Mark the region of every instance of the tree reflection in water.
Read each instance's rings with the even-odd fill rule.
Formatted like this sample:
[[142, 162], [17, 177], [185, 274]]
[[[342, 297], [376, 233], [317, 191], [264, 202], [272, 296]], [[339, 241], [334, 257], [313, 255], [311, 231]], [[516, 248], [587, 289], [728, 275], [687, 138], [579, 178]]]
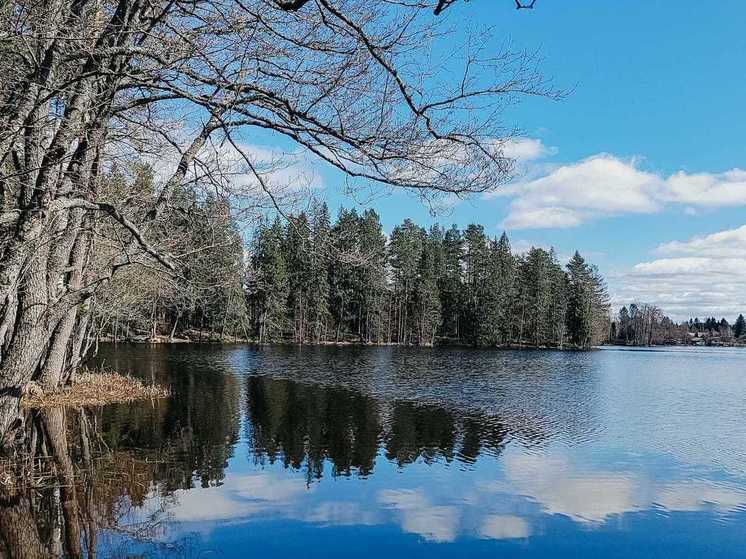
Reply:
[[246, 393], [249, 445], [255, 461], [272, 463], [281, 460], [286, 467], [306, 470], [309, 480], [322, 478], [325, 461], [331, 465], [331, 474], [349, 476], [353, 471], [362, 476], [372, 475], [379, 449], [386, 458], [402, 466], [420, 460], [429, 463], [440, 460], [474, 463], [482, 450], [494, 455], [500, 454], [509, 434], [508, 428], [495, 418], [464, 416], [434, 405], [420, 405], [407, 401], [383, 402], [348, 389], [298, 383], [290, 380], [251, 376], [246, 379]]
[[[256, 464], [276, 463], [305, 472], [308, 484], [322, 479], [323, 475], [368, 477], [374, 473], [377, 460], [388, 460], [400, 467], [416, 462], [458, 461], [468, 466], [483, 453], [498, 455], [512, 435], [541, 439], [542, 428], [505, 423], [501, 418], [459, 412], [434, 405], [376, 398], [356, 390], [252, 375], [245, 376], [243, 387], [238, 376], [225, 371], [209, 373], [190, 368], [172, 376], [169, 371], [153, 371], [154, 380], [172, 385], [173, 396], [166, 400], [85, 410], [49, 409], [27, 413], [25, 452], [22, 459], [6, 459], [0, 491], [0, 534], [6, 557], [113, 556], [142, 555], [144, 545], [149, 555], [189, 556], [190, 538], [171, 538], [169, 508], [178, 507], [178, 496], [195, 487], [208, 488], [223, 484], [228, 463], [241, 441]], [[242, 414], [244, 418], [245, 438], [240, 440]]]
[[190, 489], [196, 482], [204, 487], [221, 484], [239, 434], [239, 385], [232, 375], [205, 375], [185, 374], [169, 399], [152, 402], [134, 403], [83, 410], [55, 408], [27, 412], [24, 444], [16, 456], [3, 458], [0, 485], [0, 549], [8, 557], [111, 557], [130, 556], [133, 548], [147, 547], [156, 554], [183, 557], [189, 555], [189, 539], [169, 543], [164, 536], [175, 489]]
[[[157, 537], [167, 516], [165, 510], [153, 510], [145, 517], [135, 520], [130, 513], [135, 508], [142, 507], [151, 489], [158, 463], [131, 452], [110, 450], [96, 428], [97, 414], [82, 410], [66, 410], [61, 407], [28, 412], [26, 424], [27, 441], [24, 450], [13, 459], [4, 460], [2, 482], [0, 486], [0, 535], [7, 557], [95, 557], [103, 544], [97, 540], [103, 530], [124, 535], [121, 542]], [[110, 556], [114, 549], [109, 545], [103, 556]], [[116, 545], [114, 539], [109, 544]]]

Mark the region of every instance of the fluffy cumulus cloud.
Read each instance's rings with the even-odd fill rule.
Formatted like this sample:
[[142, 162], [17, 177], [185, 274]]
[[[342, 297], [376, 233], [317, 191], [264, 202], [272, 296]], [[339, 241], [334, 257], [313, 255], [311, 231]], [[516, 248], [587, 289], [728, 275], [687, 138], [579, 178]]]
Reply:
[[504, 225], [509, 228], [559, 228], [574, 227], [594, 217], [614, 215], [622, 213], [652, 213], [662, 208], [654, 195], [658, 185], [658, 179], [655, 175], [638, 170], [633, 161], [623, 161], [607, 155], [599, 155], [574, 164], [558, 167], [546, 175], [511, 187], [506, 194], [514, 196]]
[[632, 301], [646, 301], [658, 305], [669, 315], [680, 320], [695, 316], [724, 316], [731, 321], [738, 312], [746, 312], [746, 225], [704, 236], [698, 236], [685, 241], [675, 241], [662, 244], [655, 250], [658, 258], [636, 264], [632, 269], [621, 274], [609, 276], [615, 295], [615, 302], [622, 304]]
[[724, 173], [716, 174], [687, 174], [683, 172], [679, 172], [669, 177], [665, 182], [665, 189], [663, 195], [672, 201], [684, 204], [712, 207], [737, 206], [746, 205], [746, 171], [739, 169], [734, 169]]
[[734, 207], [746, 205], [746, 171], [738, 169], [716, 174], [704, 173], [692, 174], [680, 172], [667, 176], [641, 169], [640, 159], [624, 159], [608, 154], [598, 154], [578, 162], [557, 166], [537, 166], [536, 161], [550, 152], [537, 140], [525, 140], [523, 144], [518, 144], [511, 154], [525, 167], [530, 169], [524, 178], [487, 196], [494, 197], [512, 197], [503, 227], [515, 229], [538, 228], [566, 228], [575, 227], [591, 220], [627, 214], [644, 214], [658, 212], [671, 205], [681, 205], [687, 214], [696, 214], [700, 208]]

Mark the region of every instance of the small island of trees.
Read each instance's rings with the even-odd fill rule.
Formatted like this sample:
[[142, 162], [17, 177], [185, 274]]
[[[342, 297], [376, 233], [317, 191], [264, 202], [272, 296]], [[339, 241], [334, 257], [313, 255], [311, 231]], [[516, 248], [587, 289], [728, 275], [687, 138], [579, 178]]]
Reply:
[[249, 340], [261, 343], [349, 343], [414, 345], [461, 344], [484, 347], [511, 346], [586, 348], [604, 341], [608, 333], [608, 297], [601, 273], [576, 253], [563, 268], [555, 252], [533, 247], [525, 254], [512, 254], [507, 234], [492, 239], [481, 225], [424, 228], [407, 219], [385, 236], [378, 214], [373, 210], [341, 209], [333, 224], [326, 204], [317, 204], [309, 211], [261, 222], [245, 244], [228, 211], [214, 200], [199, 200], [194, 196], [184, 201], [203, 228], [175, 212], [162, 234], [170, 240], [172, 252], [188, 253], [195, 237], [210, 238], [210, 249], [192, 253], [178, 277], [147, 269], [124, 271], [99, 292], [92, 308], [93, 329], [99, 339], [181, 340]]

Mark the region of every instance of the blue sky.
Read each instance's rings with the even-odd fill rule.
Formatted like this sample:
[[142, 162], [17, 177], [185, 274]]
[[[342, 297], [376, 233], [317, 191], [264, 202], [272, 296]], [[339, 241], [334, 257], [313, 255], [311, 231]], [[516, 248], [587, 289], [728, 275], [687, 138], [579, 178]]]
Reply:
[[[492, 50], [510, 40], [514, 48], [542, 51], [542, 70], [558, 88], [572, 88], [572, 93], [560, 103], [534, 98], [512, 108], [505, 115], [506, 123], [519, 126], [527, 138], [515, 147], [523, 173], [499, 195], [471, 198], [434, 217], [416, 197], [406, 193], [383, 193], [360, 204], [378, 209], [387, 231], [407, 216], [424, 225], [481, 222], [489, 234], [498, 235], [505, 227], [516, 249], [524, 250], [532, 245], [554, 246], [563, 257], [578, 249], [601, 268], [607, 278], [616, 304], [636, 300], [657, 304], [677, 319], [698, 315], [726, 316], [731, 321], [746, 308], [746, 171], [746, 115], [742, 105], [746, 102], [746, 3], [734, 0], [713, 2], [690, 1], [561, 2], [557, 0], [537, 0], [535, 10], [515, 10], [509, 0], [474, 0], [453, 7], [447, 17], [494, 26]], [[342, 177], [320, 166], [317, 170], [324, 186], [324, 195], [332, 207], [357, 203], [341, 192]]]

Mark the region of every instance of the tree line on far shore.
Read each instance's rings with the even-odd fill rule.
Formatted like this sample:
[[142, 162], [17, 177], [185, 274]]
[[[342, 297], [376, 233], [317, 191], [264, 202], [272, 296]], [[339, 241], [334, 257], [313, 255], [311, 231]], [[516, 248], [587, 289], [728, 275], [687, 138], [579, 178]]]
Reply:
[[326, 204], [318, 204], [308, 212], [259, 224], [245, 252], [235, 226], [216, 203], [193, 201], [209, 224], [214, 248], [194, 255], [181, 278], [145, 277], [143, 269], [112, 283], [97, 301], [99, 332], [117, 338], [179, 336], [199, 339], [235, 337], [265, 343], [360, 343], [422, 345], [449, 343], [486, 347], [516, 345], [520, 346], [588, 348], [605, 340], [609, 330], [609, 306], [605, 283], [597, 269], [576, 253], [564, 267], [554, 252], [534, 247], [524, 254], [513, 254], [506, 233], [497, 239], [488, 236], [481, 225], [470, 225], [463, 230], [435, 225], [427, 230], [406, 219], [386, 237], [377, 212], [342, 209], [333, 224]]
[[654, 305], [642, 303], [634, 303], [621, 308], [615, 320], [611, 322], [610, 337], [611, 343], [637, 346], [694, 344], [699, 345], [717, 345], [746, 344], [746, 319], [740, 313], [731, 325], [724, 317], [718, 320], [713, 316], [705, 319], [693, 318], [678, 323], [666, 316], [660, 308]]

